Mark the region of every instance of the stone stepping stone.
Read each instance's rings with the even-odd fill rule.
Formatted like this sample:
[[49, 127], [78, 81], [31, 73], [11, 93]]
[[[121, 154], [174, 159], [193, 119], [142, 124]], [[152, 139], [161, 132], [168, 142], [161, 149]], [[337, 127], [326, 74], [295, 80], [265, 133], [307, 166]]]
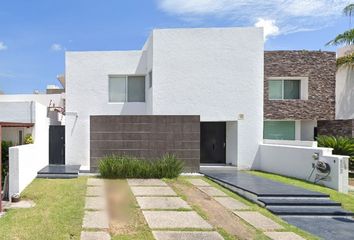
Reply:
[[31, 208], [36, 206], [35, 202], [34, 202], [31, 200], [22, 200], [18, 202], [2, 202], [3, 204], [3, 209], [10, 209], [27, 208]]
[[177, 196], [177, 194], [169, 187], [131, 187], [132, 193], [133, 191], [134, 196]]
[[210, 184], [205, 181], [201, 179], [188, 179], [189, 182], [195, 186], [201, 187], [202, 186], [206, 187], [210, 187]]
[[90, 186], [104, 186], [104, 181], [103, 179], [93, 178], [89, 178], [87, 181], [87, 185]]
[[141, 209], [180, 209], [182, 208], [187, 209], [191, 209], [191, 208], [185, 201], [178, 197], [137, 197], [136, 199]]
[[235, 214], [244, 220], [248, 223], [256, 228], [261, 230], [266, 231], [279, 230], [284, 228], [279, 224], [270, 219], [271, 218], [266, 217], [258, 212], [252, 211], [234, 211]]
[[85, 211], [82, 228], [83, 227], [84, 228], [105, 229], [108, 229], [109, 227], [109, 222], [108, 215], [106, 211]]
[[96, 210], [102, 210], [106, 209], [107, 204], [106, 203], [106, 199], [103, 197], [86, 197], [85, 205], [85, 209]]
[[233, 198], [229, 197], [215, 197], [214, 199], [221, 204], [221, 205], [230, 210], [242, 210], [249, 209], [249, 207], [243, 203]]
[[215, 232], [194, 232], [180, 231], [182, 232], [174, 231], [153, 231], [153, 235], [156, 240], [224, 240], [224, 239], [219, 233]]
[[131, 186], [169, 186], [165, 182], [159, 179], [128, 179], [127, 181], [130, 187]]
[[208, 186], [210, 187], [205, 187], [201, 186], [203, 187], [198, 187], [198, 189], [199, 189], [208, 195], [212, 197], [223, 196], [221, 197], [226, 196], [227, 196], [226, 193], [225, 193], [218, 189], [214, 187]]
[[163, 229], [185, 228], [209, 229], [213, 227], [208, 223], [195, 212], [193, 211], [143, 211], [143, 214], [148, 224], [151, 229], [158, 229], [165, 228]]
[[86, 196], [103, 196], [105, 195], [105, 191], [104, 187], [99, 187], [95, 186], [93, 187], [89, 186], [88, 188], [87, 186], [87, 191]]
[[81, 232], [81, 238], [79, 239], [84, 240], [109, 240], [111, 239], [110, 235], [106, 232]]
[[265, 232], [264, 234], [270, 238], [270, 239], [275, 240], [305, 240], [305, 239], [298, 235], [292, 232]]

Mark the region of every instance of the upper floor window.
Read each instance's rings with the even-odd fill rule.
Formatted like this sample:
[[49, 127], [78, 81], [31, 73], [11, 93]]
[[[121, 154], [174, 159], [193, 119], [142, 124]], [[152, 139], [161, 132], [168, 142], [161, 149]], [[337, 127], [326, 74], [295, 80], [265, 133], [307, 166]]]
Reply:
[[301, 97], [301, 80], [270, 80], [268, 81], [269, 85], [269, 99], [272, 100], [294, 99], [300, 99]]
[[109, 76], [109, 102], [145, 102], [145, 76]]

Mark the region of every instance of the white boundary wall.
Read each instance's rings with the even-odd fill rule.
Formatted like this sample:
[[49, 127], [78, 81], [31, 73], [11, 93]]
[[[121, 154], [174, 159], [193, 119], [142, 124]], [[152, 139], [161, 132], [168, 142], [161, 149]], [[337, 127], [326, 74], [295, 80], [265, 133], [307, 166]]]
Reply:
[[49, 146], [49, 120], [47, 117], [47, 107], [35, 102], [35, 120], [36, 118], [33, 134], [34, 144], [24, 145], [12, 147], [9, 150], [9, 193], [10, 199], [13, 194], [20, 193], [30, 184], [37, 175], [37, 172], [48, 164]]
[[331, 170], [328, 181], [319, 181], [318, 184], [323, 185], [341, 192], [348, 193], [348, 156], [332, 155], [332, 149], [328, 148], [309, 147], [301, 146], [278, 145], [272, 144], [260, 144], [260, 151], [261, 159], [257, 168], [255, 169], [267, 172], [274, 173], [285, 176], [292, 177], [312, 182], [314, 182], [318, 170], [315, 170], [310, 178], [309, 178], [313, 169], [312, 165], [316, 161], [312, 158], [315, 153], [319, 155], [319, 160], [326, 162], [330, 165]]

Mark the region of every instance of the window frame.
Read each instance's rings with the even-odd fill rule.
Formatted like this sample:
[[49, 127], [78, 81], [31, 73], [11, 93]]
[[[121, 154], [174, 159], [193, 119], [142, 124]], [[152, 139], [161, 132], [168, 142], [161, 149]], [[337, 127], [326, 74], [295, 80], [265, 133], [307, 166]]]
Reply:
[[[274, 78], [269, 78], [268, 81], [268, 100], [301, 100], [303, 95], [302, 92], [302, 86], [303, 82], [301, 78], [278, 78], [280, 79]], [[285, 86], [284, 82], [286, 81], [298, 81], [299, 83], [299, 98], [284, 98]], [[270, 98], [270, 81], [281, 81], [281, 98]]]
[[[306, 100], [308, 100], [308, 86], [309, 78], [307, 77], [269, 77], [267, 78], [268, 90], [268, 100], [271, 101], [280, 101], [278, 100], [287, 101]], [[295, 80], [300, 81], [299, 96], [299, 98], [295, 99], [284, 99], [284, 81], [286, 81], [287, 80]], [[281, 80], [282, 82], [282, 98], [280, 99], [271, 99], [269, 95], [270, 91], [270, 86], [269, 81], [273, 81], [271, 80]]]
[[[113, 104], [132, 103], [145, 103], [146, 101], [146, 75], [138, 74], [109, 74], [108, 77], [108, 103]], [[129, 77], [143, 77], [144, 79], [144, 101], [138, 102], [134, 102], [128, 101], [128, 81]], [[125, 79], [125, 101], [111, 101], [110, 98], [110, 79], [117, 77], [124, 77]]]

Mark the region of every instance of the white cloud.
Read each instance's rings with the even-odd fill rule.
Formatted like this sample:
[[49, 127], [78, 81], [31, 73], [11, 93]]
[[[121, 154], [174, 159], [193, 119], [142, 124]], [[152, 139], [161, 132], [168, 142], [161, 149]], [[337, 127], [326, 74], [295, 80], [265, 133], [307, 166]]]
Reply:
[[0, 41], [0, 51], [5, 50], [8, 48], [6, 44], [5, 46], [5, 43]]
[[[265, 1], [253, 0], [157, 0], [159, 9], [169, 14], [176, 15], [185, 21], [198, 19], [207, 23], [210, 18], [216, 18], [224, 20], [231, 25], [246, 26], [252, 25], [256, 23], [265, 25], [265, 29], [271, 30], [268, 34], [269, 36], [274, 35], [285, 34], [293, 32], [313, 30], [322, 28], [331, 25], [335, 19], [342, 15], [342, 9], [348, 4], [348, 0], [269, 0]], [[259, 23], [259, 19], [263, 19], [262, 23]], [[275, 21], [277, 24], [275, 27]]]
[[264, 40], [266, 41], [269, 36], [275, 36], [279, 34], [279, 27], [275, 25], [275, 20], [268, 20], [261, 18], [259, 18], [257, 22], [253, 25], [256, 27], [263, 27], [264, 35]]
[[51, 50], [54, 51], [59, 51], [63, 50], [63, 48], [60, 44], [56, 43], [55, 43], [51, 45]]

